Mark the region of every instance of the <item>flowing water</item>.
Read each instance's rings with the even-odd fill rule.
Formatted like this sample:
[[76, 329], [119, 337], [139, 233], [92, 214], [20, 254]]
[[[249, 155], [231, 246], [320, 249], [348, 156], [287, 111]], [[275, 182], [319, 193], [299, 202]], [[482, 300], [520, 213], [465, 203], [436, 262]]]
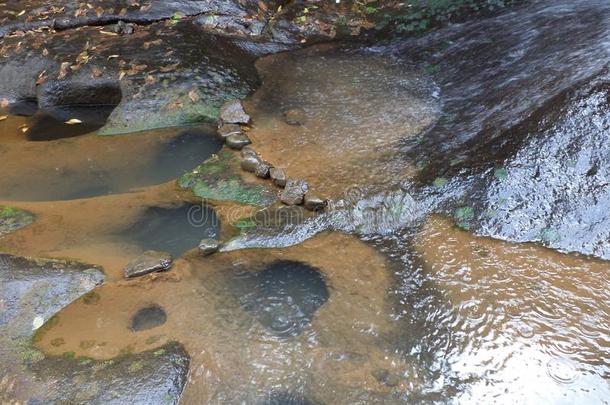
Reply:
[[[24, 256], [67, 257], [104, 266], [106, 283], [62, 310], [34, 336], [35, 345], [47, 355], [103, 359], [155, 349], [172, 340], [182, 343], [192, 359], [182, 403], [341, 404], [402, 403], [610, 403], [610, 264], [602, 258], [548, 249], [539, 243], [515, 243], [487, 238], [470, 233], [476, 216], [469, 201], [473, 183], [485, 191], [487, 174], [499, 181], [510, 177], [512, 190], [529, 190], [530, 183], [548, 178], [535, 173], [519, 182], [497, 168], [510, 158], [533, 154], [520, 168], [543, 158], [532, 147], [551, 133], [563, 152], [590, 168], [587, 151], [605, 148], [596, 134], [610, 135], [607, 68], [610, 58], [610, 4], [600, 0], [534, 2], [489, 19], [451, 26], [420, 38], [394, 39], [372, 46], [348, 44], [324, 45], [265, 57], [256, 62], [263, 86], [244, 103], [254, 119], [250, 135], [259, 154], [294, 177], [307, 180], [312, 190], [333, 200], [329, 212], [313, 215], [298, 211], [287, 220], [267, 221], [275, 206], [253, 217], [253, 227], [240, 231], [230, 225], [245, 212], [229, 204], [200, 204], [172, 181], [221, 149], [207, 127], [176, 128], [112, 137], [80, 132], [43, 117], [12, 117], [0, 122], [0, 203], [28, 210], [37, 216], [33, 224], [0, 239], [0, 250]], [[134, 280], [122, 279], [122, 268], [134, 257], [150, 249], [167, 251], [176, 257], [173, 270]], [[557, 196], [566, 185], [551, 182], [546, 194], [523, 193], [535, 203], [566, 205]], [[201, 238], [228, 240], [223, 251], [204, 257], [193, 250]], [[599, 179], [601, 170], [587, 176], [596, 175], [592, 194], [608, 185]], [[531, 202], [510, 200], [520, 208]], [[193, 210], [206, 221], [193, 221]], [[595, 92], [586, 90], [593, 79]]]

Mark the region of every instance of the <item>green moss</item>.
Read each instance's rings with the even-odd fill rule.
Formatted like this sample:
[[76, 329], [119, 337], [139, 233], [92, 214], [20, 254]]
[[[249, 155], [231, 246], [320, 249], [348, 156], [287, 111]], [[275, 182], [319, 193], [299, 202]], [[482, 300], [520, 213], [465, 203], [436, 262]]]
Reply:
[[243, 180], [240, 175], [239, 161], [234, 153], [227, 151], [223, 151], [209, 159], [191, 172], [182, 176], [178, 181], [180, 187], [192, 190], [195, 195], [200, 198], [215, 201], [231, 201], [243, 204], [257, 206], [269, 206], [276, 198], [276, 194], [269, 188], [256, 184], [248, 183]]
[[456, 221], [457, 226], [463, 229], [470, 230], [470, 222], [474, 219], [475, 215], [474, 209], [469, 206], [463, 206], [456, 209], [454, 213], [454, 217]]
[[24, 227], [32, 223], [35, 217], [32, 213], [26, 211], [11, 207], [4, 206], [0, 206], [0, 236], [15, 231]]

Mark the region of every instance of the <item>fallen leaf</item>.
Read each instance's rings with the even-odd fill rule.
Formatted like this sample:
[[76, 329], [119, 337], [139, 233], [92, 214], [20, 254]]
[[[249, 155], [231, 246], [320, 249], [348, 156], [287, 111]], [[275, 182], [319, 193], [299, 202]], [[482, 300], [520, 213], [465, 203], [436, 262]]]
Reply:
[[113, 32], [105, 31], [101, 30], [100, 33], [105, 35], [114, 36], [118, 36], [118, 34]]
[[59, 80], [64, 79], [67, 75], [69, 71], [70, 65], [70, 63], [68, 62], [62, 62], [60, 68], [59, 72], [58, 77]]
[[68, 120], [64, 123], [70, 125], [81, 124], [82, 122], [81, 120], [74, 118], [72, 118]]
[[43, 70], [38, 76], [38, 77], [35, 83], [37, 86], [42, 84], [46, 81], [47, 77], [46, 74], [46, 70]]
[[113, 54], [115, 55], [109, 55], [107, 58], [108, 60], [113, 58], [117, 58], [120, 56], [117, 54]]
[[44, 48], [42, 52], [43, 57], [44, 56], [48, 56], [49, 52], [48, 49]]
[[176, 63], [171, 65], [165, 66], [160, 68], [160, 71], [164, 73], [170, 72], [174, 70], [178, 67], [179, 63]]
[[9, 116], [3, 115], [1, 116], [0, 117], [0, 121], [6, 120], [8, 117]]
[[92, 69], [92, 76], [94, 77], [98, 77], [102, 76], [104, 70], [96, 66], [95, 65]]
[[20, 127], [21, 131], [24, 133], [25, 133], [30, 129], [26, 126], [24, 125]]
[[24, 15], [26, 12], [26, 10], [23, 10], [17, 14], [17, 17]]
[[125, 71], [121, 71], [119, 75], [119, 80], [122, 80], [126, 73]]

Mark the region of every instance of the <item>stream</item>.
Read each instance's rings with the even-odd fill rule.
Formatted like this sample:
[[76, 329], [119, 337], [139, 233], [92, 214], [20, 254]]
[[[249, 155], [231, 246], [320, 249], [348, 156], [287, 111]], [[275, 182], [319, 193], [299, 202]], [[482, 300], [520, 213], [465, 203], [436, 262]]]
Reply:
[[[89, 73], [71, 73], [77, 90], [53, 93], [49, 81], [36, 89], [37, 105], [14, 103], [0, 119], [0, 348], [0, 403], [365, 404], [441, 403], [610, 404], [610, 169], [610, 3], [605, 0], [529, 1], [494, 15], [442, 27], [418, 36], [391, 36], [369, 43], [338, 41], [288, 50], [258, 43], [198, 38], [183, 21], [168, 35], [160, 24], [134, 40], [150, 44], [169, 36], [173, 54], [157, 48], [146, 63], [152, 71], [121, 76], [122, 99], [109, 104], [119, 94], [106, 76], [89, 80]], [[325, 210], [313, 211], [279, 202], [280, 187], [239, 168], [240, 152], [228, 148], [217, 135], [211, 109], [197, 110], [209, 95], [213, 105], [225, 91], [228, 98], [241, 98], [251, 121], [246, 133], [260, 157], [293, 178], [306, 180], [310, 192], [328, 201]], [[126, 279], [124, 268], [146, 251], [168, 252], [174, 262], [169, 270]], [[82, 105], [53, 105], [55, 98], [78, 96], [100, 79], [108, 93]], [[180, 58], [176, 74], [158, 67], [159, 55]], [[197, 248], [202, 238], [222, 243], [218, 251], [206, 256]], [[0, 100], [8, 83], [13, 61], [0, 66]], [[185, 52], [194, 37], [213, 46]], [[103, 62], [115, 50], [100, 46]], [[106, 34], [93, 33], [87, 47]], [[61, 42], [47, 46], [61, 55]]]

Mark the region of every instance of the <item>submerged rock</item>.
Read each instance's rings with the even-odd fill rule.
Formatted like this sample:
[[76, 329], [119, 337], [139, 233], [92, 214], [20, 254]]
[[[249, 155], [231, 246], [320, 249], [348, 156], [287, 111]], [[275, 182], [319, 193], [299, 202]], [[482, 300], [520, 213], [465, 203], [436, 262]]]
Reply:
[[240, 100], [234, 99], [236, 100], [230, 100], [226, 102], [220, 107], [219, 116], [220, 120], [225, 123], [232, 124], [247, 124], [250, 120], [250, 116], [246, 113]]
[[34, 215], [26, 211], [15, 208], [3, 206], [0, 205], [0, 236], [4, 235], [8, 233], [13, 232], [26, 226], [32, 223], [35, 219]]
[[281, 192], [280, 197], [281, 202], [287, 205], [298, 205], [302, 203], [305, 195], [308, 190], [308, 186], [306, 182], [302, 180], [294, 180], [290, 179], [292, 180], [288, 180], [283, 191]]
[[172, 265], [172, 258], [170, 254], [165, 252], [151, 251], [147, 251], [129, 263], [127, 265], [124, 269], [124, 275], [126, 278], [130, 278], [142, 276], [152, 272], [167, 271]]
[[286, 123], [290, 125], [303, 125], [305, 121], [305, 111], [301, 108], [293, 108], [283, 112], [283, 117]]
[[262, 178], [264, 179], [269, 178], [271, 166], [269, 163], [263, 161], [258, 165], [257, 165], [254, 172], [257, 177]]
[[257, 206], [268, 206], [276, 200], [275, 192], [265, 185], [247, 182], [241, 177], [240, 160], [235, 154], [229, 151], [222, 151], [216, 156], [211, 158], [195, 169], [181, 177], [177, 182], [181, 187], [191, 189], [197, 197], [211, 200], [228, 201]]
[[164, 324], [166, 322], [167, 316], [164, 310], [160, 306], [156, 305], [152, 305], [147, 307], [139, 309], [134, 315], [131, 320], [130, 325], [130, 329], [135, 332], [151, 329]]

